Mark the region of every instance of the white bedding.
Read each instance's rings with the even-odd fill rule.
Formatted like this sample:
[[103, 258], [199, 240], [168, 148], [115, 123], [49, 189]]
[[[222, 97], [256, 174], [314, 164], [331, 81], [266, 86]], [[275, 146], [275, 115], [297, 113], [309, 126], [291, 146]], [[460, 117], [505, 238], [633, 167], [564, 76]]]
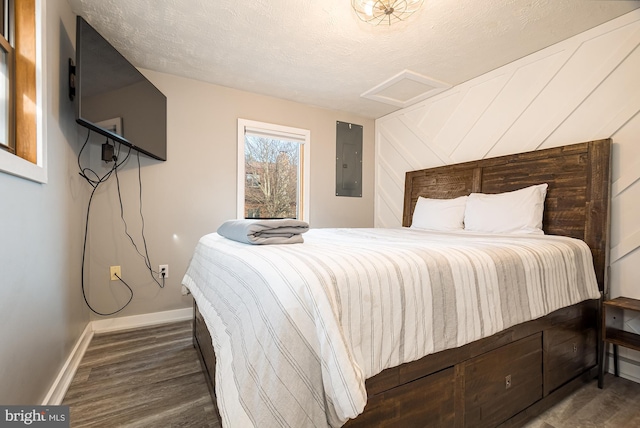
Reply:
[[600, 297], [589, 248], [583, 241], [555, 236], [484, 235], [469, 233], [437, 233], [404, 228], [400, 229], [314, 229], [305, 234], [305, 244], [262, 246], [246, 245], [211, 234], [201, 238], [183, 282], [193, 294], [211, 334], [216, 352], [216, 395], [224, 427], [340, 426], [363, 411], [366, 401], [365, 379], [388, 368], [489, 336], [504, 329], [579, 302]]

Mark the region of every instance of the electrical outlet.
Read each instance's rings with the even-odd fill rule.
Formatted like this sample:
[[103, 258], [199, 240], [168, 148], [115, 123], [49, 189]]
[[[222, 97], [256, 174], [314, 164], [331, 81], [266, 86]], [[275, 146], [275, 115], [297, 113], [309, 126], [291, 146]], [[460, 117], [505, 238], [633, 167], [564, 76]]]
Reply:
[[116, 281], [120, 279], [118, 277], [122, 278], [121, 271], [121, 267], [119, 266], [110, 266], [110, 277], [111, 281]]
[[[167, 263], [163, 265], [159, 265], [158, 273], [158, 277], [161, 279], [163, 278], [167, 279], [169, 276], [169, 272]], [[164, 272], [164, 277], [163, 275]]]

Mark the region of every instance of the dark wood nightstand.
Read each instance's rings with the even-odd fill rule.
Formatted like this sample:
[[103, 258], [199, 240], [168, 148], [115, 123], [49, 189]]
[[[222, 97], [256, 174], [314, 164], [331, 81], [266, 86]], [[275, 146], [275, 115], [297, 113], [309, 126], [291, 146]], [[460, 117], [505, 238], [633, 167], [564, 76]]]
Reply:
[[[614, 358], [614, 370], [615, 376], [619, 376], [618, 353], [618, 346], [623, 346], [632, 349], [640, 351], [640, 334], [629, 332], [623, 330], [623, 317], [624, 311], [631, 311], [640, 313], [640, 300], [624, 297], [619, 297], [611, 300], [607, 300], [603, 302], [603, 308], [602, 337], [604, 350], [603, 357], [606, 358], [606, 350], [608, 342], [613, 344]], [[599, 376], [598, 385], [601, 389], [603, 385], [604, 367], [604, 361], [602, 361]]]

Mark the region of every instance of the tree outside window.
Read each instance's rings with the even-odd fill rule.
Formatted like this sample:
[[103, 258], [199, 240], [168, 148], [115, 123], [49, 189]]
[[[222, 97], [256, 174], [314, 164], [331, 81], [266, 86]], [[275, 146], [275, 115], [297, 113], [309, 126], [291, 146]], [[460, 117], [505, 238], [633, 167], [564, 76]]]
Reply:
[[253, 135], [246, 135], [244, 149], [246, 182], [245, 183], [245, 206], [244, 210], [245, 218], [299, 218], [300, 164], [300, 143], [296, 142]]

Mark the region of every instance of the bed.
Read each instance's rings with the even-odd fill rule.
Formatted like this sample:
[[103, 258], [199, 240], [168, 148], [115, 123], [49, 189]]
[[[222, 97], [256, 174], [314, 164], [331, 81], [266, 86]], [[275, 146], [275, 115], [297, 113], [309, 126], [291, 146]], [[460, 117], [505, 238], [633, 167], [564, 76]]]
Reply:
[[[457, 334], [446, 334], [452, 323], [431, 326], [443, 340], [422, 340], [421, 345], [395, 338], [393, 329], [379, 335], [391, 344], [391, 350], [368, 365], [365, 341], [354, 329], [344, 329], [343, 316], [366, 320], [365, 325], [375, 325], [364, 313], [342, 312], [347, 296], [363, 296], [330, 289], [274, 300], [273, 306], [267, 306], [270, 295], [258, 295], [264, 287], [255, 282], [277, 283], [277, 276], [300, 277], [307, 286], [316, 277], [326, 275], [326, 260], [310, 252], [308, 266], [297, 259], [304, 252], [291, 246], [264, 253], [265, 248], [248, 250], [229, 244], [217, 268], [203, 267], [207, 274], [200, 273], [206, 258], [197, 252], [220, 252], [222, 237], [203, 237], [184, 281], [194, 296], [194, 344], [199, 351], [215, 402], [221, 403], [219, 418], [232, 426], [279, 426], [341, 426], [345, 414], [356, 416], [366, 402], [363, 412], [344, 426], [481, 426], [518, 425], [553, 404], [596, 374], [599, 357], [598, 324], [601, 292], [605, 292], [608, 238], [610, 140], [603, 140], [413, 172], [406, 174], [403, 226], [409, 226], [418, 197], [450, 199], [476, 192], [502, 193], [541, 183], [549, 183], [542, 227], [557, 247], [566, 245], [564, 237], [582, 239], [581, 255], [593, 262], [593, 290], [565, 293], [573, 298], [549, 298], [538, 306], [546, 308], [522, 319], [517, 294], [501, 302], [512, 316], [497, 321], [465, 315], [474, 311], [461, 308], [456, 325]], [[398, 261], [391, 263], [396, 270], [411, 271], [418, 283], [426, 278], [410, 262], [412, 255], [400, 245], [415, 246], [422, 238], [419, 231], [405, 230], [381, 231], [365, 230], [341, 231], [357, 246], [339, 245], [328, 231], [310, 235], [308, 247], [322, 248], [334, 239], [339, 250], [329, 256], [334, 264], [362, 265], [359, 278], [369, 276], [385, 262], [372, 253], [367, 258], [379, 261], [366, 266], [353, 254], [359, 247], [373, 252], [383, 233], [386, 245], [408, 261], [404, 269]], [[215, 398], [221, 381], [237, 395], [253, 395], [271, 404], [273, 397], [292, 395], [292, 404], [257, 419], [244, 401], [234, 402], [227, 393]], [[298, 374], [293, 378], [273, 365], [272, 359], [255, 357], [256, 348], [276, 347]], [[247, 370], [229, 387], [228, 377], [233, 365], [229, 360], [228, 347], [248, 354]], [[271, 338], [253, 343], [238, 339], [230, 319], [248, 317], [256, 336]], [[225, 291], [210, 291], [206, 282], [233, 282], [251, 284], [249, 294], [236, 294], [232, 285]], [[303, 389], [308, 390], [318, 409], [307, 415], [286, 414], [290, 407], [305, 406]], [[282, 389], [245, 388], [262, 375], [274, 377], [266, 383], [282, 383]], [[272, 323], [266, 317], [297, 300], [305, 304]], [[302, 349], [302, 360], [315, 362], [318, 366], [306, 373], [296, 359], [290, 358], [288, 349]], [[315, 323], [297, 324], [293, 334], [279, 331], [280, 326], [294, 319], [313, 319]], [[216, 319], [210, 308], [223, 300], [232, 318]], [[279, 269], [268, 275], [276, 257], [290, 257], [289, 271]], [[473, 246], [490, 246], [503, 238], [475, 236]], [[296, 342], [298, 333], [315, 330], [320, 340]], [[231, 259], [250, 258], [254, 264], [239, 268], [232, 265]], [[402, 297], [419, 309], [420, 293]], [[382, 281], [393, 292], [386, 300], [394, 300], [393, 275]], [[452, 237], [428, 238], [438, 250], [439, 242], [455, 241]], [[320, 283], [334, 286], [341, 282], [331, 274]], [[340, 333], [326, 333], [333, 322], [343, 327]], [[339, 362], [355, 360], [354, 369], [343, 369]], [[528, 237], [522, 246], [530, 248], [539, 237]], [[477, 292], [471, 300], [488, 300], [487, 293]], [[433, 351], [424, 357], [413, 351], [417, 347]], [[260, 303], [252, 313], [248, 301], [254, 299]], [[485, 330], [490, 334], [477, 337], [474, 330]], [[390, 348], [377, 344], [371, 348], [378, 350]], [[468, 324], [469, 330], [459, 329], [459, 323]], [[289, 293], [291, 287], [287, 284], [280, 292]], [[483, 329], [477, 328], [477, 319], [482, 319]], [[213, 338], [208, 328], [216, 324]], [[238, 411], [248, 419], [237, 418]], [[304, 306], [312, 299], [315, 306]], [[384, 329], [382, 324], [369, 330]], [[401, 233], [412, 238], [398, 238]], [[507, 240], [507, 245], [521, 245]], [[367, 294], [363, 303], [373, 298]], [[492, 288], [489, 280], [483, 287]]]

